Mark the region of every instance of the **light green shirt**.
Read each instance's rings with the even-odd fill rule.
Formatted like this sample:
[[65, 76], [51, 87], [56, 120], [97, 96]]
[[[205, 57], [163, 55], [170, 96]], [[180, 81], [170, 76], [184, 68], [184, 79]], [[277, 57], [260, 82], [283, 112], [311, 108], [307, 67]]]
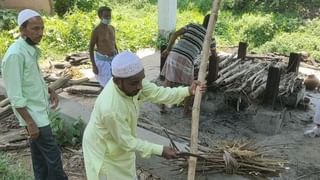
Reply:
[[114, 83], [111, 78], [106, 86], [97, 99], [89, 122], [85, 130], [83, 140], [83, 149], [86, 172], [88, 180], [99, 180], [99, 176], [106, 176], [108, 180], [132, 180], [136, 178], [135, 156], [135, 152], [140, 153], [142, 157], [149, 157], [153, 154], [157, 155], [161, 155], [163, 150], [163, 146], [151, 143], [137, 138], [137, 121], [139, 114], [139, 106], [144, 102], [149, 101], [155, 103], [173, 104], [181, 102], [185, 97], [189, 96], [189, 92], [187, 87], [171, 88], [173, 89], [160, 87], [143, 79], [143, 88], [136, 96], [132, 97], [126, 96]]
[[14, 112], [18, 119], [21, 126], [26, 126], [25, 121], [15, 109], [25, 107], [37, 125], [39, 127], [48, 126], [50, 121], [48, 117], [49, 107], [49, 101], [48, 88], [43, 78], [38, 64], [38, 60], [40, 55], [40, 51], [37, 47], [28, 45], [23, 38], [19, 38], [9, 47], [3, 59], [2, 64], [2, 73], [6, 89], [7, 94]]

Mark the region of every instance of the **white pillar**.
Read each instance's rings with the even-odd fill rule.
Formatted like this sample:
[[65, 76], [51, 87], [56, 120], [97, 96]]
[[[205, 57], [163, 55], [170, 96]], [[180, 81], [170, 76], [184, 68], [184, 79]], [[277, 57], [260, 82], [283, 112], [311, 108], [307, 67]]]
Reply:
[[177, 4], [177, 0], [158, 0], [158, 27], [160, 36], [164, 37], [168, 37], [168, 36], [171, 32], [175, 31], [176, 25], [176, 18]]

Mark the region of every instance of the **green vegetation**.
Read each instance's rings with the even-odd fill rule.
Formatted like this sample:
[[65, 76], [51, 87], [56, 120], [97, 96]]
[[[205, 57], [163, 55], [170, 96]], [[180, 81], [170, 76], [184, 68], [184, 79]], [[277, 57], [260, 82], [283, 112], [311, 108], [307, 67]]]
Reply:
[[82, 136], [84, 128], [84, 124], [82, 119], [80, 118], [75, 121], [71, 119], [65, 119], [68, 117], [63, 117], [60, 113], [59, 109], [56, 110], [49, 113], [49, 118], [51, 122], [51, 126], [53, 134], [54, 135], [57, 142], [60, 146], [71, 145], [75, 146], [81, 144], [82, 140]]
[[[269, 1], [241, 0], [224, 0], [222, 5], [215, 31], [218, 47], [232, 46], [237, 45], [239, 41], [247, 41], [249, 44], [249, 49], [259, 53], [274, 52], [282, 53], [287, 55], [291, 52], [305, 51], [318, 60], [320, 60], [320, 55], [319, 51], [320, 45], [320, 19], [316, 18], [319, 13], [320, 0], [312, 0], [312, 2], [293, 0], [273, 0]], [[159, 48], [161, 44], [165, 43], [165, 39], [158, 38], [157, 21], [157, 9], [156, 0], [106, 0], [102, 1], [94, 0], [90, 1], [86, 0], [70, 0], [67, 5], [65, 0], [55, 0], [56, 11], [58, 15], [44, 18], [46, 27], [44, 39], [41, 43], [41, 47], [43, 51], [43, 58], [52, 57], [55, 59], [61, 59], [65, 54], [77, 51], [87, 51], [91, 32], [92, 30], [99, 22], [96, 11], [99, 6], [104, 5], [110, 6], [113, 10], [113, 16], [112, 23], [116, 29], [117, 46], [121, 50], [130, 50], [135, 51], [140, 48], [153, 47]], [[203, 16], [211, 9], [211, 0], [203, 0], [199, 1], [187, 0], [178, 0], [177, 29], [191, 22], [201, 23]], [[0, 57], [2, 57], [9, 44], [19, 35], [18, 29], [15, 25], [16, 12], [0, 10], [0, 27], [2, 30], [0, 33]]]
[[256, 49], [257, 51], [261, 53], [270, 52], [275, 52], [273, 51], [284, 53], [284, 54], [288, 54], [291, 52], [305, 51], [307, 52], [313, 57], [317, 58], [318, 62], [320, 59], [320, 21], [319, 19], [315, 19], [315, 20], [308, 22], [305, 26], [299, 27], [297, 31], [291, 32], [282, 32], [275, 36], [272, 40], [272, 41], [267, 42], [260, 47]]
[[6, 155], [5, 153], [0, 151], [0, 180], [31, 180], [33, 179], [30, 173], [25, 169], [20, 162], [18, 162], [10, 157], [7, 153]]

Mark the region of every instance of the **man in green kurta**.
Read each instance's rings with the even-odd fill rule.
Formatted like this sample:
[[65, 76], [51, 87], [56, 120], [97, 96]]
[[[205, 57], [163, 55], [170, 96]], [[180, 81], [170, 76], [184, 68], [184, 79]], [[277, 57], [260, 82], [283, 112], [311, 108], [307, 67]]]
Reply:
[[30, 137], [30, 145], [33, 169], [35, 180], [66, 180], [68, 179], [63, 169], [61, 159], [61, 154], [59, 148], [54, 139], [50, 125], [48, 114], [50, 110], [50, 104], [52, 109], [53, 108], [57, 107], [59, 100], [57, 95], [54, 91], [49, 89], [42, 76], [38, 63], [40, 55], [40, 49], [36, 46], [41, 40], [43, 36], [44, 24], [40, 14], [30, 9], [25, 9], [20, 12], [17, 20], [21, 36], [21, 37], [10, 46], [4, 56], [2, 63], [2, 70], [6, 91], [15, 115], [19, 121], [20, 126], [25, 127]]
[[[85, 130], [83, 140], [83, 149], [86, 172], [88, 180], [137, 180], [135, 162], [135, 152], [140, 153], [142, 157], [149, 157], [152, 155], [160, 155], [167, 159], [176, 157], [176, 151], [169, 147], [151, 143], [137, 138], [137, 121], [139, 114], [139, 105], [147, 101], [155, 103], [173, 104], [182, 102], [186, 96], [194, 95], [196, 87], [199, 83], [195, 82], [189, 87], [168, 88], [160, 87], [144, 79], [145, 76], [143, 66], [138, 56], [130, 52], [122, 52], [116, 56], [112, 62], [112, 73], [113, 77], [108, 83], [97, 99], [89, 122]], [[200, 85], [201, 91], [205, 90], [205, 85]]]

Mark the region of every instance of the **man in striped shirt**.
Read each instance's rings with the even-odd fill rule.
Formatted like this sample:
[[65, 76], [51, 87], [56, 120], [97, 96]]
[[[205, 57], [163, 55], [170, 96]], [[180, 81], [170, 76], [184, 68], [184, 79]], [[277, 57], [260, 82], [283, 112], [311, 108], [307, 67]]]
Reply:
[[[183, 85], [184, 86], [189, 86], [192, 82], [194, 78], [194, 61], [201, 52], [203, 42], [205, 37], [209, 19], [211, 14], [205, 16], [202, 25], [191, 23], [175, 32], [172, 34], [168, 44], [168, 47], [163, 51], [162, 56], [167, 57], [163, 69], [161, 73], [165, 78], [164, 87], [171, 87]], [[189, 105], [191, 100], [190, 98], [186, 98], [184, 104], [184, 114], [186, 115], [190, 113]], [[165, 107], [163, 104], [161, 107], [161, 112], [164, 113], [165, 111]], [[180, 37], [179, 41], [175, 44], [175, 42], [178, 37]]]

